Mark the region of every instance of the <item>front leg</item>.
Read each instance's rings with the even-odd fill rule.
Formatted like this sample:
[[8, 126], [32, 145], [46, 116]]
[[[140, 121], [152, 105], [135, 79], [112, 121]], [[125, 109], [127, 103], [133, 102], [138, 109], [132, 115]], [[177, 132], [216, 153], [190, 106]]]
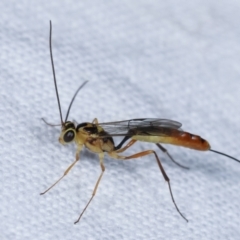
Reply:
[[80, 158], [79, 156], [80, 152], [82, 149], [83, 145], [79, 145], [76, 152], [76, 157], [74, 162], [67, 168], [62, 176], [52, 185], [46, 190], [43, 192], [39, 194], [42, 195], [49, 191], [51, 189], [66, 176], [71, 169], [77, 162], [77, 160], [78, 162]]
[[86, 210], [90, 203], [94, 197], [98, 188], [100, 182], [102, 177], [105, 170], [105, 167], [103, 163], [104, 153], [100, 153], [99, 156], [101, 171], [101, 172], [100, 176], [99, 176], [94, 188], [92, 195], [92, 196], [89, 200], [85, 207], [82, 211], [79, 217], [74, 223], [75, 224], [79, 222], [82, 216]]

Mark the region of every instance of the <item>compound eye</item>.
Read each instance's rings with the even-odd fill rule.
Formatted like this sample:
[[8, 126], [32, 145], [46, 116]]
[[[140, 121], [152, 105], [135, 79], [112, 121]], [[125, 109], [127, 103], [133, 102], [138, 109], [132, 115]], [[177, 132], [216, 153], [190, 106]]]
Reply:
[[67, 131], [64, 135], [63, 138], [66, 143], [70, 142], [74, 139], [75, 135], [74, 131], [72, 130]]

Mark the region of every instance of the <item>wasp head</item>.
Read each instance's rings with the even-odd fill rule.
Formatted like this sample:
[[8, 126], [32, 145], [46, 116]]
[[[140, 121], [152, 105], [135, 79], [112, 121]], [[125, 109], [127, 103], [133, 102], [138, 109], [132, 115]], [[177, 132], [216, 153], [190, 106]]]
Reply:
[[73, 122], [68, 121], [64, 123], [62, 127], [61, 133], [59, 138], [59, 142], [64, 145], [71, 142], [75, 140], [76, 134], [76, 130], [75, 126]]

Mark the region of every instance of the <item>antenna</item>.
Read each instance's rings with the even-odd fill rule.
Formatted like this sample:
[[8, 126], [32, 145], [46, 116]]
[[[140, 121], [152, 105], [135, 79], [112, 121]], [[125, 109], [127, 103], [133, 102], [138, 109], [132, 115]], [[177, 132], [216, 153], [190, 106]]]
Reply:
[[53, 74], [54, 81], [56, 94], [58, 103], [59, 110], [61, 122], [62, 127], [64, 124], [62, 116], [60, 101], [58, 91], [56, 79], [56, 77], [54, 65], [52, 50], [52, 24], [50, 19], [50, 29], [49, 42], [50, 52], [51, 62]]
[[80, 86], [75, 93], [69, 105], [65, 120], [65, 122], [66, 122], [70, 112], [71, 107], [75, 99], [75, 98], [80, 90], [81, 89], [85, 86], [84, 85], [89, 81], [87, 80], [82, 84]]

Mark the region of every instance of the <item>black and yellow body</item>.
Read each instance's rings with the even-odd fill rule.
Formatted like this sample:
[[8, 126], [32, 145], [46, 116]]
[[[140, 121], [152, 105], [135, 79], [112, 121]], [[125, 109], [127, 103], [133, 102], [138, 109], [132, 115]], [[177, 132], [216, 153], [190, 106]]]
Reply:
[[[50, 35], [49, 40], [51, 61], [55, 88], [61, 122], [61, 131], [59, 139], [59, 142], [64, 145], [68, 143], [74, 142], [77, 148], [76, 151], [75, 161], [66, 169], [64, 173], [57, 181], [41, 194], [44, 194], [56, 185], [72, 168], [80, 158], [80, 152], [84, 146], [94, 153], [98, 154], [101, 168], [101, 172], [96, 183], [91, 197], [75, 223], [79, 221], [85, 211], [95, 195], [105, 169], [103, 160], [105, 152], [111, 157], [118, 160], [129, 160], [153, 154], [161, 172], [168, 185], [172, 201], [176, 209], [183, 219], [187, 220], [178, 208], [173, 196], [170, 183], [170, 180], [165, 171], [158, 156], [154, 150], [147, 150], [139, 152], [129, 156], [125, 156], [119, 155], [122, 153], [138, 141], [154, 143], [164, 152], [166, 153], [173, 162], [182, 167], [186, 168], [175, 161], [167, 151], [160, 143], [176, 145], [202, 151], [206, 151], [208, 150], [228, 157], [238, 162], [240, 162], [239, 160], [226, 154], [211, 149], [209, 143], [204, 139], [199, 136], [185, 132], [181, 130], [181, 123], [166, 119], [151, 118], [133, 119], [115, 122], [99, 123], [97, 119], [94, 119], [92, 123], [87, 122], [75, 125], [75, 122], [67, 121], [72, 104], [79, 91], [87, 82], [86, 80], [76, 91], [69, 105], [67, 113], [64, 122], [62, 115], [55, 73], [52, 52], [51, 38], [52, 34], [52, 26], [50, 20]], [[116, 147], [112, 138], [116, 136], [121, 136], [124, 138]], [[48, 125], [57, 126], [48, 123], [44, 120]]]
[[107, 134], [101, 126], [98, 125], [93, 123], [83, 123], [79, 124], [75, 127], [74, 123], [69, 121], [67, 122], [66, 122], [62, 128], [62, 130], [59, 138], [59, 142], [64, 145], [73, 141], [78, 145], [78, 146], [83, 145], [91, 151], [95, 153], [111, 152], [114, 151], [115, 147], [114, 146], [114, 142], [112, 137]]

